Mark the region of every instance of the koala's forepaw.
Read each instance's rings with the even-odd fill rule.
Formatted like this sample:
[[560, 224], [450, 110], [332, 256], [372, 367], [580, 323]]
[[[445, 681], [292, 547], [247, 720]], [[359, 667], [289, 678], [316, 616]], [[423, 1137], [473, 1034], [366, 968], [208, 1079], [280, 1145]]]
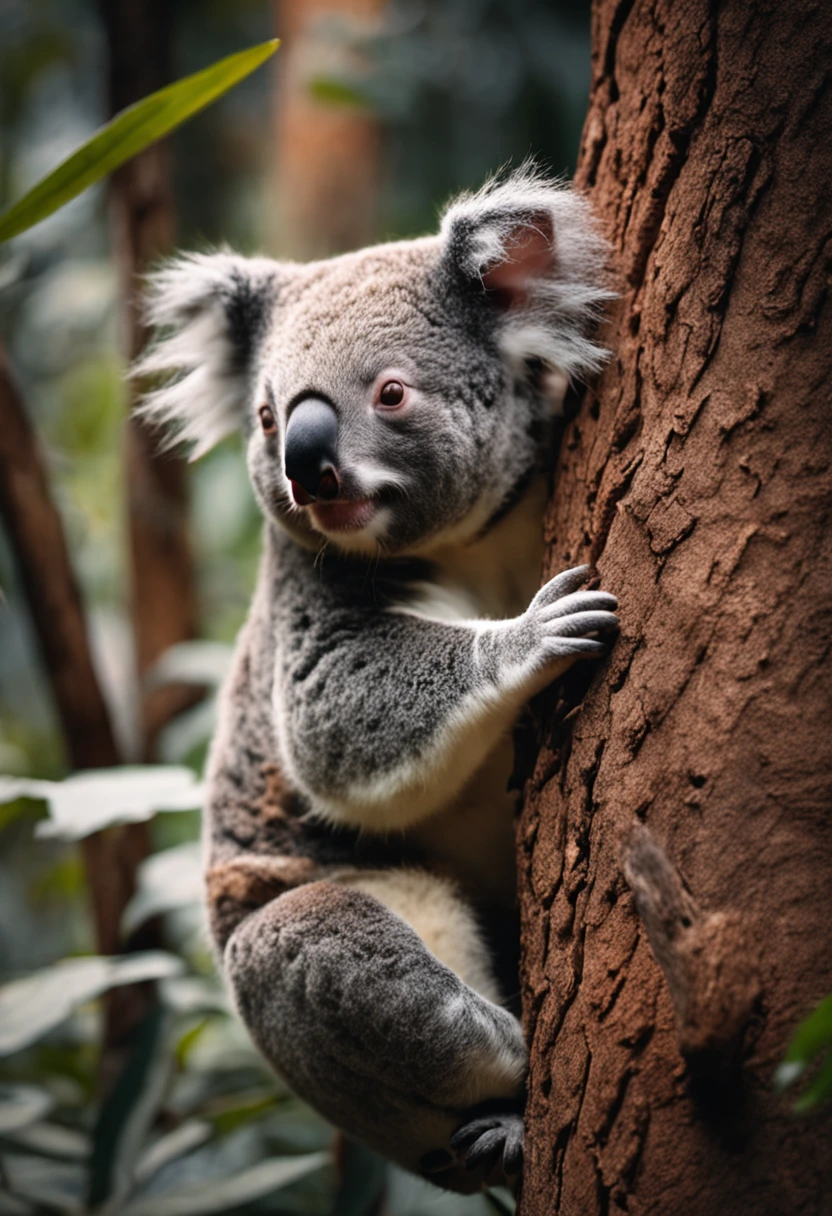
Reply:
[[475, 1118], [461, 1126], [451, 1138], [449, 1143], [450, 1153], [442, 1149], [428, 1154], [421, 1161], [423, 1172], [439, 1184], [453, 1189], [468, 1190], [471, 1184], [460, 1186], [455, 1176], [469, 1176], [476, 1171], [486, 1185], [513, 1185], [522, 1173], [523, 1161], [523, 1120], [520, 1114], [513, 1112], [504, 1112]]
[[589, 566], [581, 566], [558, 575], [543, 586], [532, 601], [525, 615], [535, 630], [543, 661], [569, 660], [585, 655], [604, 654], [607, 645], [595, 635], [612, 633], [618, 627], [619, 621], [613, 610], [617, 607], [617, 599], [606, 591], [576, 590], [589, 574]]

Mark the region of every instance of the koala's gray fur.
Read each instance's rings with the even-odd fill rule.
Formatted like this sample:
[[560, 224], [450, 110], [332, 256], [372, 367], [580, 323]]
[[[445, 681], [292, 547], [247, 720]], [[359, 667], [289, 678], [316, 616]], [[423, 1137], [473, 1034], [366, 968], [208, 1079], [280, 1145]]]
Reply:
[[[343, 1129], [410, 1169], [462, 1191], [516, 1177], [522, 1162], [522, 1105], [526, 1054], [519, 1023], [502, 1003], [515, 995], [510, 956], [515, 943], [510, 729], [523, 703], [580, 657], [605, 652], [599, 636], [615, 627], [613, 596], [580, 590], [585, 570], [566, 572], [538, 591], [551, 412], [549, 375], [580, 376], [603, 360], [591, 336], [603, 300], [603, 250], [581, 197], [525, 169], [451, 205], [436, 236], [381, 246], [306, 266], [217, 253], [175, 259], [152, 280], [150, 316], [161, 336], [138, 370], [175, 375], [147, 398], [145, 413], [191, 443], [197, 456], [237, 427], [246, 435], [249, 475], [266, 519], [264, 558], [254, 604], [242, 634], [211, 757], [205, 827], [207, 880], [213, 929], [237, 1006], [260, 1050], [297, 1091]], [[284, 471], [288, 420], [311, 398], [337, 419], [337, 500], [308, 502]], [[400, 387], [402, 404], [386, 408], [382, 385]]]

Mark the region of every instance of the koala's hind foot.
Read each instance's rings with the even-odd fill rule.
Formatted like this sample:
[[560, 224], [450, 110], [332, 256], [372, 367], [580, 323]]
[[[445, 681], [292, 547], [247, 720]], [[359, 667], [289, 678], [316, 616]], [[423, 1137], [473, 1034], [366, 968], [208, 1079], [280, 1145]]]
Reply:
[[517, 1184], [523, 1169], [524, 1133], [522, 1113], [516, 1109], [479, 1115], [464, 1122], [449, 1140], [449, 1151], [442, 1149], [426, 1154], [421, 1163], [423, 1171], [437, 1184], [453, 1190], [464, 1189], [457, 1184], [459, 1179], [476, 1172], [487, 1186], [505, 1186], [512, 1190]]
[[[410, 1170], [455, 1190], [470, 1192], [504, 1178], [521, 1160], [519, 1113], [523, 1103], [526, 1051], [519, 1023], [508, 1011], [482, 996], [432, 953], [412, 926], [374, 894], [336, 881], [317, 881], [292, 890], [250, 915], [233, 933], [225, 950], [225, 967], [239, 1011], [260, 1050], [297, 1093], [345, 1132]], [[372, 887], [383, 897], [385, 885], [375, 876]], [[489, 1113], [512, 1108], [512, 1116]]]

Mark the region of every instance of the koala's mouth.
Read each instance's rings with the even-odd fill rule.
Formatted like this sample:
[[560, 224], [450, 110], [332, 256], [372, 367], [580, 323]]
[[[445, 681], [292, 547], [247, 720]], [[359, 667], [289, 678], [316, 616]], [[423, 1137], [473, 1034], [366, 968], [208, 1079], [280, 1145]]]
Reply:
[[379, 505], [377, 497], [350, 500], [316, 501], [308, 507], [318, 528], [326, 532], [337, 532], [356, 531], [364, 528], [375, 518]]

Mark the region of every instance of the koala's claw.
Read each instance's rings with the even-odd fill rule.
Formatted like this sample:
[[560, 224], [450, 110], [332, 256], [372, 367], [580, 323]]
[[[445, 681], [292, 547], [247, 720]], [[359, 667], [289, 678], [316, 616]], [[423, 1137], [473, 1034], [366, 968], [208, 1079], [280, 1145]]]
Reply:
[[565, 597], [576, 590], [585, 582], [592, 572], [592, 568], [588, 565], [582, 565], [563, 572], [552, 578], [540, 589], [532, 602], [533, 605], [551, 602]]
[[486, 1176], [490, 1176], [493, 1168], [501, 1163], [503, 1173], [509, 1178], [521, 1174], [523, 1162], [523, 1119], [518, 1113], [503, 1113], [478, 1118], [462, 1126], [450, 1139], [451, 1150], [463, 1160], [465, 1171], [471, 1171], [484, 1166]]
[[449, 1142], [449, 1151], [442, 1149], [427, 1153], [421, 1160], [421, 1171], [436, 1184], [455, 1190], [470, 1191], [471, 1183], [463, 1181], [478, 1170], [482, 1184], [515, 1186], [523, 1167], [523, 1118], [517, 1112], [503, 1112], [475, 1118], [464, 1124], [454, 1133]]
[[614, 611], [617, 607], [616, 597], [604, 591], [574, 589], [587, 577], [588, 567], [580, 567], [553, 578], [537, 593], [525, 615], [525, 619], [532, 626], [543, 661], [572, 660], [582, 655], [599, 656], [606, 653], [606, 643], [598, 637], [613, 633], [620, 623]]

